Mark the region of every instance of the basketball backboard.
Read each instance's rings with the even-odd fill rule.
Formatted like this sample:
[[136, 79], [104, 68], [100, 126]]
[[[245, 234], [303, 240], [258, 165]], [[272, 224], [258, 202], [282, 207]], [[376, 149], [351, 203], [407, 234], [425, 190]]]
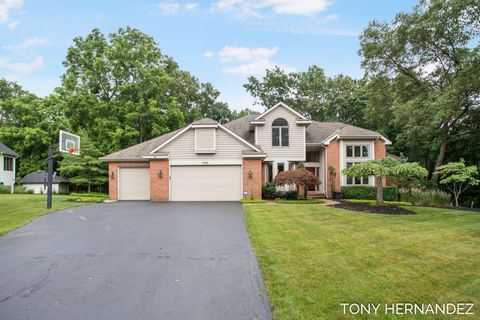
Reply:
[[59, 151], [63, 153], [66, 153], [78, 155], [80, 154], [80, 137], [77, 135], [61, 130], [60, 129], [59, 136]]

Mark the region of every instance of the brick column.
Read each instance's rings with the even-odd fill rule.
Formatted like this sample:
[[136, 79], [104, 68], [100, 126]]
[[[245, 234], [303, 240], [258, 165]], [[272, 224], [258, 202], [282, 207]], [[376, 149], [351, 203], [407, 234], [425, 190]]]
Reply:
[[109, 199], [112, 200], [118, 200], [118, 169], [118, 163], [109, 162], [108, 181], [110, 182], [108, 183], [109, 191]]
[[262, 159], [243, 159], [243, 184], [244, 198], [249, 199], [251, 198], [256, 199], [262, 199]]
[[169, 161], [165, 159], [161, 159], [157, 160], [150, 160], [150, 201], [169, 201]]
[[118, 186], [119, 172], [118, 168], [127, 167], [137, 167], [144, 168], [149, 166], [148, 162], [109, 162], [108, 178], [109, 184], [109, 200], [118, 200]]
[[341, 187], [340, 184], [341, 169], [340, 162], [340, 152], [339, 148], [340, 144], [338, 139], [330, 142], [326, 149], [327, 159], [327, 175], [326, 173], [327, 180], [325, 183], [327, 196], [332, 197], [331, 190], [330, 178], [328, 172], [328, 167], [331, 166], [336, 169], [335, 187], [335, 191], [339, 192]]
[[[386, 146], [383, 140], [379, 139], [377, 139], [376, 141], [375, 139], [374, 146], [375, 151], [374, 158], [376, 160], [380, 160], [386, 157]], [[383, 180], [383, 184], [384, 186], [387, 185], [387, 178], [384, 178]], [[375, 185], [377, 184], [375, 178]]]

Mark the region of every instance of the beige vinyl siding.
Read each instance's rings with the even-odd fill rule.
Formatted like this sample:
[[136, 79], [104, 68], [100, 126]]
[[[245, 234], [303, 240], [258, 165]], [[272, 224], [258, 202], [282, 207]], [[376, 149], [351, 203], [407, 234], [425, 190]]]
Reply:
[[229, 160], [233, 163], [241, 163], [242, 150], [246, 150], [250, 148], [218, 127], [215, 132], [216, 136], [216, 154], [195, 154], [195, 133], [194, 129], [187, 130], [187, 131], [160, 150], [169, 153], [169, 157], [171, 164], [178, 160], [198, 160], [202, 161], [217, 160]]
[[216, 136], [215, 128], [204, 128], [200, 129], [198, 128], [193, 130], [195, 130], [195, 150], [198, 151], [214, 151], [215, 149], [215, 134]]
[[[256, 126], [256, 144], [260, 145], [262, 150], [269, 156], [264, 161], [288, 160], [289, 161], [305, 161], [305, 126], [298, 126], [296, 123], [298, 117], [284, 107], [279, 107], [268, 113], [265, 117], [266, 124], [262, 126]], [[289, 147], [272, 147], [272, 122], [278, 118], [283, 118], [289, 123]]]

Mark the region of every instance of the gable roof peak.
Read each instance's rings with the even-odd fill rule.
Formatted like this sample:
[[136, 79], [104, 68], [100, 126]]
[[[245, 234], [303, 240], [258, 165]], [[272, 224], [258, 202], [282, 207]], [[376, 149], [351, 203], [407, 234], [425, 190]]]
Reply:
[[190, 124], [194, 125], [214, 125], [218, 124], [218, 122], [210, 118], [206, 117], [195, 121]]
[[254, 120], [258, 120], [262, 118], [267, 114], [279, 107], [281, 107], [285, 108], [294, 114], [302, 120], [310, 120], [283, 102], [279, 102], [272, 107], [268, 109], [264, 112], [256, 117]]

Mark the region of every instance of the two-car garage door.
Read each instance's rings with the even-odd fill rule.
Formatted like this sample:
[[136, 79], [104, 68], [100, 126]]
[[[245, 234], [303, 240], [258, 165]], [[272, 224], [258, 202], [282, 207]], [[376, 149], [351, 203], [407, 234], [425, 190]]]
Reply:
[[235, 166], [171, 166], [170, 197], [170, 201], [238, 201], [242, 198], [241, 175], [241, 165]]
[[[170, 201], [239, 201], [242, 197], [241, 165], [227, 165], [223, 166], [170, 166]], [[118, 195], [120, 200], [150, 200], [150, 179], [149, 168], [120, 168], [119, 173], [119, 190]]]

